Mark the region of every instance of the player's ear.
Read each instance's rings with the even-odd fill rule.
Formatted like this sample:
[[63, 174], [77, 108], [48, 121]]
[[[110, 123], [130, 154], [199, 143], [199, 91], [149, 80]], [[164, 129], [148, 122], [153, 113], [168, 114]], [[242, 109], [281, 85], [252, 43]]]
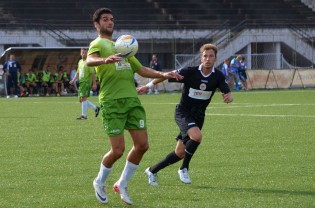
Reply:
[[98, 22], [94, 21], [96, 22], [93, 22], [95, 28], [98, 30], [99, 26]]

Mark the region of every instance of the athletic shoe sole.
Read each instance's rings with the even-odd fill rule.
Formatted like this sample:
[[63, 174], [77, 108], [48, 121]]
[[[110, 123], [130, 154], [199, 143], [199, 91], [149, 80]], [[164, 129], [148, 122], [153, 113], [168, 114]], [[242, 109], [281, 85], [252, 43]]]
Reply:
[[132, 202], [131, 201], [127, 201], [121, 194], [120, 190], [117, 184], [115, 183], [113, 187], [113, 189], [116, 193], [120, 195], [122, 201], [127, 205], [132, 205]]

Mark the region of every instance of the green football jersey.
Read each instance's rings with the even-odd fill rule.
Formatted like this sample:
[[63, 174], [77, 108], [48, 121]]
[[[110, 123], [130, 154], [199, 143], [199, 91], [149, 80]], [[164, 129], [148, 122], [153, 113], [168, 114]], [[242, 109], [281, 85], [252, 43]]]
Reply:
[[50, 72], [44, 71], [42, 73], [42, 81], [47, 82], [51, 81], [50, 80]]
[[53, 83], [58, 80], [58, 73], [56, 72], [52, 74], [50, 78], [50, 83]]
[[37, 79], [35, 74], [33, 73], [28, 72], [27, 74], [26, 72], [25, 78], [25, 82], [29, 82], [27, 83], [33, 82], [37, 82]]
[[94, 67], [90, 67], [88, 65], [87, 67], [86, 60], [81, 59], [78, 63], [78, 69], [76, 73], [78, 73], [79, 77], [79, 82], [88, 82], [92, 83], [92, 74], [95, 73]]
[[[128, 58], [123, 58], [121, 62], [107, 64], [103, 64], [95, 67], [96, 73], [100, 84], [99, 101], [106, 101], [115, 99], [133, 97], [138, 97], [134, 82], [134, 73], [142, 67], [141, 63], [133, 56]], [[101, 57], [105, 58], [111, 55], [115, 54], [114, 42], [110, 40], [103, 38], [98, 38], [91, 42], [89, 49], [88, 54], [89, 55], [93, 53], [98, 52]]]

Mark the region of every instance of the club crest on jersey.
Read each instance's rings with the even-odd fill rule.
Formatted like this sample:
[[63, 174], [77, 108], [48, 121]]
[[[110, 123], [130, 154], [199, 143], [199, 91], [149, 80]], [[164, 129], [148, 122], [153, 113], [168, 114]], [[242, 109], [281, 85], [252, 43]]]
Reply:
[[206, 84], [202, 83], [200, 85], [200, 89], [202, 90], [206, 90]]

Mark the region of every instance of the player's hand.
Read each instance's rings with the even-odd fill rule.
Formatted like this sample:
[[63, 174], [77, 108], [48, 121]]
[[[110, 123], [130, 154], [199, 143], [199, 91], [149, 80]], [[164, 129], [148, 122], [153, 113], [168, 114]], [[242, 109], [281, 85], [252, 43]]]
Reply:
[[122, 58], [120, 53], [116, 54], [110, 56], [106, 58], [104, 58], [104, 63], [107, 64], [112, 63], [119, 62], [123, 59]]
[[70, 84], [72, 85], [74, 82], [74, 80], [69, 81]]
[[142, 87], [138, 87], [137, 90], [138, 94], [142, 94], [146, 93], [149, 89], [149, 87], [147, 86], [140, 86]]
[[170, 79], [168, 78], [173, 78], [177, 80], [180, 80], [184, 78], [183, 76], [179, 74], [172, 71], [170, 72], [168, 72], [163, 74], [165, 78]]
[[233, 98], [230, 92], [226, 94], [222, 93], [223, 101], [224, 103], [228, 103], [227, 104], [232, 102], [233, 100]]

